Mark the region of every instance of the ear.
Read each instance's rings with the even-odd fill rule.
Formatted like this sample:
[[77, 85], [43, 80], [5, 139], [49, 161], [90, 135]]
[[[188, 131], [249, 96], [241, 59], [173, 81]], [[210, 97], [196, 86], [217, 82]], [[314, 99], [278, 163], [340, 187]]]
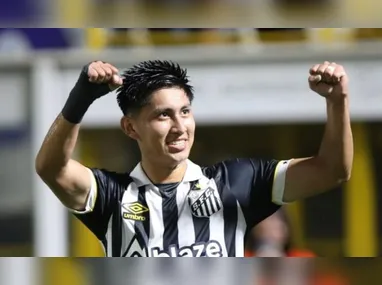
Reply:
[[135, 140], [139, 140], [139, 136], [135, 129], [135, 126], [134, 121], [131, 117], [127, 116], [123, 116], [120, 121], [120, 125], [122, 130], [126, 135]]

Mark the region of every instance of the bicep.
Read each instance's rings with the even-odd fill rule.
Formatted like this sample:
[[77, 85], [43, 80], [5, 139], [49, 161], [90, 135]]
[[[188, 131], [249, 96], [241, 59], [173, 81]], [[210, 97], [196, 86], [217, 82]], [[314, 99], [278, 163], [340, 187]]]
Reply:
[[80, 211], [85, 209], [89, 194], [92, 187], [96, 187], [95, 179], [93, 173], [86, 167], [80, 163], [74, 160], [69, 160], [68, 164], [57, 174], [53, 177], [47, 178], [43, 178], [44, 181], [54, 193], [61, 202], [67, 207], [74, 210]]
[[332, 188], [337, 184], [329, 170], [330, 168], [326, 166], [324, 162], [317, 157], [309, 157], [305, 158], [293, 159], [289, 165], [286, 172], [283, 202], [291, 202], [318, 194]]

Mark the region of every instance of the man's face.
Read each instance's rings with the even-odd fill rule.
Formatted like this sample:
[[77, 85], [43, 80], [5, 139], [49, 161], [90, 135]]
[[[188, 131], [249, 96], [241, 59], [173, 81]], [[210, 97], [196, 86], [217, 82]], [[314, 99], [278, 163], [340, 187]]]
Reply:
[[142, 159], [168, 166], [173, 167], [177, 165], [188, 158], [194, 140], [195, 124], [190, 102], [184, 90], [177, 88], [164, 88], [153, 93], [149, 105], [145, 106], [136, 117], [132, 121], [132, 123], [142, 155]]

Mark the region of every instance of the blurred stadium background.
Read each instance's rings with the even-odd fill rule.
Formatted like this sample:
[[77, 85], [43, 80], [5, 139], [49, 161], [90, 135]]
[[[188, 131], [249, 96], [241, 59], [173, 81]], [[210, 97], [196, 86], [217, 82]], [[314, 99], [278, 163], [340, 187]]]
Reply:
[[[65, 211], [34, 173], [34, 158], [45, 134], [61, 108], [83, 65], [91, 60], [100, 59], [110, 62], [123, 69], [141, 60], [157, 58], [177, 61], [187, 68], [196, 89], [195, 113], [199, 126], [191, 159], [201, 164], [209, 164], [222, 159], [243, 156], [287, 158], [310, 155], [318, 149], [324, 125], [325, 103], [308, 90], [307, 73], [311, 65], [328, 59], [345, 65], [352, 79], [351, 109], [354, 120], [355, 156], [353, 175], [351, 181], [338, 190], [289, 205], [285, 208], [291, 221], [292, 241], [296, 248], [308, 249], [323, 257], [361, 256], [366, 257], [380, 256], [382, 252], [382, 194], [382, 163], [382, 99], [382, 28], [264, 29], [106, 29], [100, 28], [78, 29], [2, 29], [0, 31], [0, 220], [0, 256], [55, 256], [92, 257], [102, 256], [101, 247], [91, 233]], [[140, 159], [137, 147], [120, 132], [118, 128], [120, 113], [112, 95], [97, 101], [87, 115], [80, 136], [76, 155], [79, 160], [90, 166], [100, 166], [118, 171], [129, 169]], [[39, 260], [45, 269], [43, 280], [48, 284], [89, 284], [91, 279], [81, 273], [87, 272], [94, 277], [97, 272], [117, 276], [126, 270], [122, 265], [102, 267], [99, 262], [65, 259]], [[343, 263], [333, 260], [333, 268], [344, 268], [346, 274], [355, 278], [376, 277], [381, 264], [363, 266], [354, 262]], [[13, 263], [0, 261], [0, 284], [8, 284], [6, 270]], [[16, 266], [26, 270], [32, 261], [25, 260]], [[93, 284], [102, 280], [97, 277]]]

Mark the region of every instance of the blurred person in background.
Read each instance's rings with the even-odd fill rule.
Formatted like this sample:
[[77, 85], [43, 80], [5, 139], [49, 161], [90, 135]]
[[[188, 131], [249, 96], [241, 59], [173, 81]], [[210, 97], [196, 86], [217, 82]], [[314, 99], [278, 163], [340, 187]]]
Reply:
[[261, 257], [315, 257], [314, 253], [308, 250], [305, 250], [292, 247], [293, 243], [291, 235], [291, 226], [285, 208], [282, 208], [255, 226], [251, 233], [249, 238], [250, 240], [245, 252], [245, 257], [254, 257], [252, 256]]
[[[327, 124], [320, 148], [316, 156], [284, 160], [248, 158], [226, 160], [209, 167], [201, 167], [188, 159], [194, 141], [195, 123], [192, 111], [193, 91], [185, 69], [172, 62], [156, 60], [141, 62], [120, 75], [118, 69], [108, 63], [97, 61], [85, 65], [61, 112], [52, 125], [37, 155], [35, 163], [37, 173], [67, 208], [93, 232], [103, 245], [107, 256], [151, 256], [155, 257], [200, 256], [216, 257], [229, 256], [244, 257], [244, 237], [254, 226], [280, 209], [281, 205], [318, 194], [333, 189], [350, 178], [353, 156], [353, 144], [348, 105], [348, 78], [343, 67], [335, 63], [326, 62], [314, 65], [307, 74], [310, 89], [326, 99], [327, 111]], [[122, 112], [120, 124], [123, 132], [138, 143], [142, 159], [131, 172], [118, 173], [99, 168], [89, 168], [72, 159], [83, 116], [94, 101], [117, 88], [117, 101]]]

